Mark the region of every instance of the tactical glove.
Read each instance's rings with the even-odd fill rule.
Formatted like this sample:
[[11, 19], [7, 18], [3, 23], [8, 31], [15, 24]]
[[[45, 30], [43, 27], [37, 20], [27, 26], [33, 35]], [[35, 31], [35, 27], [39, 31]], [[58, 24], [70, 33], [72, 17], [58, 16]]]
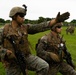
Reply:
[[60, 62], [60, 61], [59, 57], [55, 54], [56, 53], [50, 52], [50, 55], [51, 59], [55, 61], [56, 62]]
[[60, 13], [59, 11], [56, 17], [56, 21], [57, 23], [62, 22], [63, 22], [67, 19], [69, 18], [70, 14], [69, 12], [66, 12], [60, 15]]
[[13, 52], [9, 50], [7, 50], [7, 54], [6, 54], [8, 58], [8, 59], [15, 58], [16, 58]]

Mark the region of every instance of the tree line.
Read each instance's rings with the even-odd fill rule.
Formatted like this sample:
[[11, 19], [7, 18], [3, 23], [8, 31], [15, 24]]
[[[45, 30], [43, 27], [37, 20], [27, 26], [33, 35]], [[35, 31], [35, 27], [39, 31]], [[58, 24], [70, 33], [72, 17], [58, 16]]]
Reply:
[[[54, 18], [48, 18], [40, 17], [36, 20], [33, 20], [25, 19], [24, 23], [26, 24], [30, 23], [31, 24], [39, 24], [39, 23], [48, 21]], [[65, 21], [64, 24], [65, 25], [67, 26], [69, 24], [74, 24], [72, 25], [76, 26], [76, 19], [74, 19], [69, 22]], [[0, 18], [0, 25], [7, 23], [10, 23], [11, 21], [12, 20], [7, 20]]]

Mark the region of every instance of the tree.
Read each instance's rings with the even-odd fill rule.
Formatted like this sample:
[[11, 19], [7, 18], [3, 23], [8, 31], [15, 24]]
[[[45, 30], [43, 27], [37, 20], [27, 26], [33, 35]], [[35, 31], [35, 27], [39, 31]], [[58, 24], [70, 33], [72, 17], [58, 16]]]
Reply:
[[5, 20], [1, 18], [0, 19], [0, 23], [5, 23]]
[[7, 20], [4, 22], [9, 23], [10, 23], [10, 20]]
[[46, 18], [40, 17], [39, 16], [38, 23], [39, 23], [43, 22], [45, 19]]
[[70, 22], [72, 23], [76, 23], [76, 19], [74, 19]]

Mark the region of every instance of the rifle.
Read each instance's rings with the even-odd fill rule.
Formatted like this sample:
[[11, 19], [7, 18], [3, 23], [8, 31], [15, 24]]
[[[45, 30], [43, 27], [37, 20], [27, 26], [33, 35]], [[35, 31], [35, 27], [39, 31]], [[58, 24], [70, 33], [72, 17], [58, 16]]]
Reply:
[[21, 52], [22, 51], [18, 49], [17, 44], [13, 35], [12, 35], [6, 38], [10, 41], [10, 42], [12, 45], [14, 49], [15, 55], [17, 59], [17, 62], [23, 74], [24, 75], [26, 75], [26, 70], [25, 72], [26, 68], [26, 62], [24, 61], [26, 61], [24, 57], [26, 56]]
[[72, 58], [70, 52], [69, 53], [65, 44], [65, 41], [62, 41], [63, 35], [61, 38], [61, 42], [59, 46], [59, 55], [63, 54], [62, 53], [62, 49], [64, 51], [65, 55], [64, 59], [65, 59], [67, 63], [75, 69], [74, 62], [73, 64]]
[[75, 66], [72, 60], [71, 54], [68, 52], [66, 46], [64, 44], [64, 49], [65, 57], [64, 57], [69, 65], [73, 67], [75, 70]]

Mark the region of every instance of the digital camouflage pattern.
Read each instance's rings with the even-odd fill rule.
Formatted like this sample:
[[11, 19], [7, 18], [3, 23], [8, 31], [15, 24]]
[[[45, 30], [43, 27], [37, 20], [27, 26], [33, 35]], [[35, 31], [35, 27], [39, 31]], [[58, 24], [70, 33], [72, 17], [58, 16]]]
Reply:
[[24, 8], [20, 7], [13, 7], [10, 12], [9, 15], [9, 17], [13, 17], [15, 14], [20, 13], [24, 13], [22, 14], [26, 15], [27, 7], [26, 5], [23, 5]]
[[66, 32], [67, 36], [70, 32], [71, 35], [74, 34], [75, 28], [75, 26], [71, 25], [69, 25], [66, 29]]
[[[4, 26], [2, 34], [1, 35], [3, 36], [0, 36], [1, 43], [0, 44], [1, 45], [0, 52], [1, 62], [2, 62], [4, 66], [6, 71], [6, 75], [20, 75], [21, 73], [20, 67], [18, 66], [16, 57], [15, 57], [14, 53], [14, 49], [12, 45], [8, 39], [7, 40], [7, 36], [9, 39], [11, 35], [15, 37], [15, 40], [17, 44], [17, 46], [22, 52], [25, 57], [25, 58], [27, 65], [27, 69], [31, 70], [36, 71], [37, 75], [47, 75], [48, 70], [49, 66], [47, 62], [36, 56], [32, 55], [30, 51], [28, 38], [28, 34], [34, 34], [40, 32], [42, 32], [46, 30], [50, 29], [50, 25], [54, 25], [55, 23], [62, 22], [69, 18], [70, 14], [69, 12], [66, 12], [60, 15], [60, 13], [58, 13], [57, 17], [55, 17], [57, 18], [51, 21], [46, 23], [47, 24], [42, 23], [33, 25], [24, 25], [22, 24], [24, 20], [24, 16], [26, 15], [26, 6], [24, 5], [23, 4], [24, 8], [24, 9], [20, 7], [15, 7], [11, 9], [9, 16], [10, 18], [11, 16], [12, 20], [11, 24], [7, 24]], [[19, 26], [15, 28], [17, 29], [13, 29], [12, 24], [14, 27], [14, 24], [18, 25]], [[9, 56], [8, 52], [9, 53], [8, 51], [12, 52]], [[22, 20], [20, 21], [20, 23], [18, 19]], [[11, 59], [10, 57], [11, 55]], [[22, 18], [19, 18], [20, 17]], [[60, 20], [61, 19], [63, 20]]]
[[[12, 28], [11, 24], [6, 24], [2, 30], [1, 28], [0, 37], [0, 44], [1, 46], [0, 51], [0, 55], [1, 61], [3, 64], [6, 70], [6, 75], [20, 75], [21, 73], [21, 71], [18, 65], [17, 66], [16, 58], [13, 57], [15, 56], [9, 57], [12, 55], [8, 56], [7, 53], [7, 49], [11, 50], [14, 54], [14, 50], [13, 47], [9, 41], [6, 37], [9, 37], [11, 35], [15, 36], [15, 39], [18, 45], [18, 47], [22, 52], [25, 56], [25, 60], [27, 61], [27, 67], [29, 70], [33, 70], [34, 71], [35, 70], [36, 71], [38, 75], [45, 75], [43, 74], [47, 75], [49, 65], [43, 60], [41, 58], [31, 55], [31, 53], [29, 47], [29, 42], [27, 38], [28, 36], [28, 34], [33, 34], [43, 31], [47, 30], [48, 28], [49, 30], [49, 25], [48, 27], [49, 22], [47, 22], [46, 26], [45, 24], [35, 25], [22, 25], [20, 29], [19, 27], [16, 31]], [[23, 40], [22, 42], [20, 41]], [[40, 31], [39, 30], [40, 27]]]
[[[44, 36], [38, 40], [38, 44], [36, 46], [37, 57], [38, 55], [40, 57], [49, 63], [50, 67], [49, 71], [49, 75], [57, 75], [58, 71], [59, 72], [64, 75], [76, 75], [76, 71], [72, 68], [74, 67], [72, 67], [63, 60], [65, 60], [64, 57], [65, 59], [65, 54], [63, 50], [65, 49], [63, 48], [60, 52], [59, 45], [65, 42], [64, 40], [63, 42], [63, 40], [60, 36], [56, 34], [51, 31], [50, 33]], [[52, 52], [52, 56], [51, 54]]]
[[69, 18], [70, 14], [69, 12], [66, 12], [62, 14], [61, 15], [59, 11], [56, 17], [56, 21], [58, 21], [56, 23], [64, 22], [65, 20]]

